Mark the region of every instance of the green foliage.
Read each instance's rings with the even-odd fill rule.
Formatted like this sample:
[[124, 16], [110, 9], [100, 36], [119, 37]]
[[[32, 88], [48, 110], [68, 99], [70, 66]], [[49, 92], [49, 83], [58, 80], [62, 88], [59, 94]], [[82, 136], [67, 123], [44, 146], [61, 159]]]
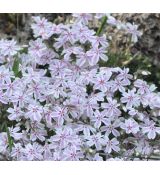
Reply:
[[6, 122], [4, 122], [5, 124], [5, 129], [7, 134], [9, 147], [10, 153], [12, 150], [13, 144], [13, 140], [11, 136]]
[[104, 16], [102, 19], [102, 20], [101, 24], [96, 33], [96, 34], [98, 37], [101, 33], [105, 25], [107, 20], [107, 16]]
[[20, 63], [19, 59], [16, 57], [14, 61], [13, 68], [12, 69], [14, 73], [15, 77], [20, 77], [18, 78], [22, 77], [22, 74], [20, 70], [19, 72], [19, 67]]

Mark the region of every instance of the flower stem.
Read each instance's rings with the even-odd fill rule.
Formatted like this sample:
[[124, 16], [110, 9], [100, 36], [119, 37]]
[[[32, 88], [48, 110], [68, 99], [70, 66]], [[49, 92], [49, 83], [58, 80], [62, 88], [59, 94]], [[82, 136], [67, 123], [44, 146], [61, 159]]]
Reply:
[[5, 123], [5, 127], [8, 139], [9, 148], [10, 152], [12, 151], [13, 141], [10, 135], [10, 134], [6, 121]]
[[107, 19], [107, 16], [105, 16], [102, 18], [102, 22], [96, 33], [96, 34], [98, 37], [101, 33], [103, 28], [106, 23]]

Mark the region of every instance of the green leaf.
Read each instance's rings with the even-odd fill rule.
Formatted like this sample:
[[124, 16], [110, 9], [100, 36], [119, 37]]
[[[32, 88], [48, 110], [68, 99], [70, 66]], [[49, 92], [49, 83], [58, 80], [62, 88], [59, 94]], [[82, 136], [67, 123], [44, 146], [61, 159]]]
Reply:
[[20, 63], [18, 58], [15, 58], [15, 59], [12, 70], [13, 70], [15, 77], [21, 77], [22, 75], [21, 71], [19, 71], [19, 65]]
[[16, 57], [13, 65], [13, 68], [12, 69], [16, 77], [17, 73], [18, 75], [19, 69], [19, 61]]
[[0, 131], [4, 131], [3, 130], [5, 126], [5, 122], [4, 122], [1, 124]]
[[10, 135], [9, 128], [8, 130], [7, 123], [5, 121], [5, 127], [7, 134], [9, 146], [10, 153], [12, 151], [13, 141]]
[[96, 33], [97, 37], [98, 36], [100, 35], [102, 31], [104, 26], [105, 26], [107, 20], [107, 16], [105, 16], [102, 18], [102, 22]]

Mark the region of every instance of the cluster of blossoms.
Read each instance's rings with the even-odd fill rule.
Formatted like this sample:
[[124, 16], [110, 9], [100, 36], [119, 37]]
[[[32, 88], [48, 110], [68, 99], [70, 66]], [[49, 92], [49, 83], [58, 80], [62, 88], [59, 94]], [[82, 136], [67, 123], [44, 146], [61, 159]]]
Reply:
[[[111, 25], [125, 31], [135, 42], [141, 34], [137, 29], [136, 25], [128, 23], [124, 24], [114, 18], [108, 14], [73, 14], [74, 19], [74, 23], [57, 25], [47, 21], [47, 19], [38, 17], [33, 17], [34, 22], [31, 27], [36, 39], [29, 42], [28, 47], [19, 47], [14, 40], [9, 41], [5, 40], [0, 40], [0, 90], [1, 122], [5, 120], [5, 125], [1, 124], [0, 141], [0, 159], [5, 160], [80, 160], [132, 160], [135, 155], [150, 156], [160, 146], [156, 141], [160, 136], [160, 124], [157, 117], [160, 116], [160, 94], [155, 92], [156, 86], [148, 84], [141, 79], [134, 79], [134, 76], [130, 74], [128, 68], [110, 67], [100, 67], [99, 62], [107, 62], [108, 59], [107, 54], [109, 43], [107, 39], [108, 35], [97, 36], [95, 31], [88, 27], [89, 23], [94, 20], [100, 19], [106, 16], [108, 25]], [[14, 68], [18, 59], [18, 75]], [[48, 41], [53, 40], [52, 44]]]

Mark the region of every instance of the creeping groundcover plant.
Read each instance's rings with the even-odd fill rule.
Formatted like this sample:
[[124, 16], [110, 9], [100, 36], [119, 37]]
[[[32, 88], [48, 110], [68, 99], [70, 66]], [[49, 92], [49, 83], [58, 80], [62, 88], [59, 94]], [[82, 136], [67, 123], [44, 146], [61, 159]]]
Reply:
[[[0, 160], [74, 160], [72, 161], [81, 160], [97, 161], [108, 160], [147, 160], [160, 150], [160, 146], [159, 142], [160, 136], [160, 93], [156, 91], [155, 85], [149, 83], [137, 77], [135, 78], [127, 67], [111, 67], [105, 66], [110, 58], [107, 54], [112, 38], [107, 35], [107, 31], [104, 32], [104, 24], [122, 31], [127, 35], [131, 43], [136, 42], [141, 35], [137, 25], [129, 23], [124, 23], [116, 19], [109, 14], [73, 14], [72, 18], [68, 24], [55, 24], [48, 21], [47, 19], [39, 17], [33, 17], [33, 23], [31, 26], [34, 36], [34, 40], [29, 41], [28, 45], [23, 45], [17, 44], [15, 40], [0, 39]], [[93, 24], [97, 22], [101, 23], [98, 29], [93, 28]]]

